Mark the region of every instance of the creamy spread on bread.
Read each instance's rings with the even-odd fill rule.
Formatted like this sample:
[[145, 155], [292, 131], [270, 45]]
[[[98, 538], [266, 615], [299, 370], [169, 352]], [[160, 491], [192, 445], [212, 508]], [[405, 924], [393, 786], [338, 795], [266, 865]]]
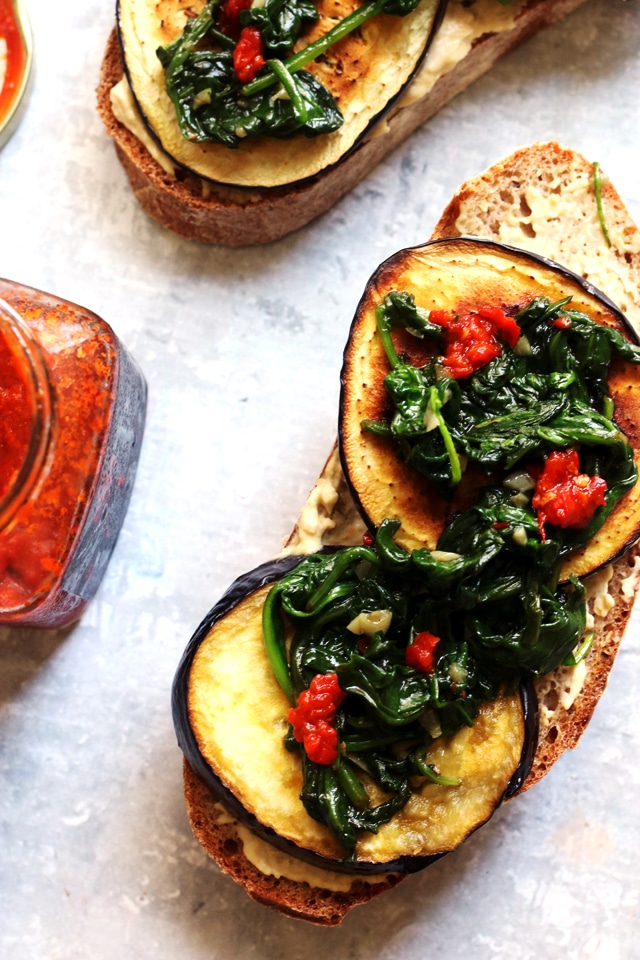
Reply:
[[165, 153], [151, 136], [143, 121], [132, 93], [131, 88], [125, 76], [111, 89], [110, 94], [111, 105], [115, 118], [133, 134], [144, 146], [152, 157], [170, 177], [175, 177], [176, 166], [169, 156]]
[[[121, 124], [142, 143], [151, 156], [171, 179], [175, 179], [177, 166], [153, 138], [150, 134], [142, 118], [126, 76], [123, 75], [120, 81], [111, 88], [110, 95], [111, 105], [114, 117]], [[215, 193], [217, 201], [226, 199], [230, 202], [241, 200], [243, 204], [258, 203], [263, 197], [262, 193], [215, 184]], [[193, 178], [200, 183], [202, 199], [206, 200], [211, 194], [213, 185], [208, 181], [201, 178]]]
[[474, 45], [482, 36], [506, 32], [512, 28], [526, 0], [514, 0], [507, 7], [494, 0], [477, 0], [470, 4], [465, 0], [450, 0], [445, 17], [423, 63], [407, 91], [398, 103], [398, 109], [409, 106], [429, 94], [438, 80], [449, 72], [468, 55]]
[[375, 883], [387, 882], [387, 874], [378, 874], [371, 877], [361, 877], [321, 869], [284, 853], [258, 837], [234, 818], [221, 803], [217, 802], [215, 806], [217, 814], [216, 825], [221, 826], [233, 825], [238, 838], [242, 845], [244, 856], [259, 872], [267, 876], [282, 877], [294, 882], [304, 882], [313, 887], [339, 892], [349, 892], [356, 882]]
[[243, 846], [243, 853], [250, 863], [263, 874], [278, 877], [282, 877], [297, 882], [304, 882], [313, 887], [339, 892], [349, 892], [356, 882], [362, 882], [374, 884], [386, 882], [387, 874], [371, 876], [357, 876], [324, 870], [306, 863], [299, 859], [285, 854], [259, 838], [244, 826], [237, 824], [236, 829]]
[[621, 592], [624, 597], [629, 600], [633, 599], [636, 594], [640, 577], [640, 556], [635, 556], [633, 567], [630, 574], [621, 581]]
[[301, 512], [293, 535], [280, 555], [316, 553], [324, 546], [324, 537], [337, 526], [332, 516], [339, 497], [339, 487], [342, 477], [337, 448], [332, 454], [310, 494]]

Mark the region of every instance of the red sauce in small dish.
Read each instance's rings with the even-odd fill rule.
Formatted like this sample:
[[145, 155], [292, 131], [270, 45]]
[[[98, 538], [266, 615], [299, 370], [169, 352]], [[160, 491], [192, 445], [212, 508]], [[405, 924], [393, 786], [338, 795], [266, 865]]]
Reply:
[[24, 42], [11, 0], [0, 0], [0, 128], [12, 110], [16, 99], [21, 87], [27, 61], [26, 52]]

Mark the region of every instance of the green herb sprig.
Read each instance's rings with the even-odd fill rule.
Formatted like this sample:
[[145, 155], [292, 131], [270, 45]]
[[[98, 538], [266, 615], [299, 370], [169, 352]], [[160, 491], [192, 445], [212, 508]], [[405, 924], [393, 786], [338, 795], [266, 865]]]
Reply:
[[607, 247], [611, 247], [612, 245], [605, 218], [602, 197], [602, 177], [599, 163], [597, 161], [593, 163], [593, 170], [594, 188], [598, 218], [601, 230]]

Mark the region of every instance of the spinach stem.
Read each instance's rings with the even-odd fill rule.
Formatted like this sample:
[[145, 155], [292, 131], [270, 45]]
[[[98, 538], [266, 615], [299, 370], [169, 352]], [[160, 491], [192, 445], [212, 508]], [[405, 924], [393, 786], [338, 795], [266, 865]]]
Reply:
[[339, 759], [334, 766], [336, 771], [338, 782], [346, 795], [356, 808], [360, 810], [368, 808], [369, 804], [369, 800], [368, 795], [362, 783], [350, 766], [348, 762], [343, 759]]
[[376, 310], [376, 320], [378, 332], [382, 342], [390, 366], [393, 370], [399, 364], [400, 360], [392, 340], [390, 332], [391, 328], [384, 305], [379, 305]]
[[361, 421], [361, 430], [380, 436], [389, 438], [393, 437], [393, 432], [389, 424], [381, 421], [366, 418]]
[[[342, 39], [369, 19], [380, 13], [386, 4], [388, 0], [370, 0], [342, 20], [332, 29], [323, 36], [286, 60], [284, 64], [287, 70], [291, 73], [297, 72], [326, 51], [331, 46]], [[242, 87], [241, 95], [249, 97], [266, 89], [275, 84], [280, 78], [271, 72]]]
[[295, 698], [292, 687], [286, 653], [284, 626], [280, 608], [281, 602], [281, 591], [277, 585], [270, 590], [265, 601], [262, 614], [262, 623], [264, 646], [276, 680], [292, 705], [295, 705]]
[[563, 662], [562, 666], [575, 666], [585, 658], [591, 649], [594, 641], [594, 632], [590, 631], [585, 636], [578, 648], [571, 653]]
[[595, 161], [593, 164], [593, 169], [594, 187], [598, 217], [602, 233], [608, 248], [612, 245], [605, 219], [601, 193], [602, 181], [599, 162]]
[[300, 94], [290, 71], [283, 62], [276, 59], [270, 59], [266, 63], [280, 82], [289, 97], [295, 113], [301, 124], [307, 123], [308, 113], [307, 107]]
[[234, 51], [237, 42], [212, 25], [209, 30], [209, 35], [217, 41], [223, 49]]
[[412, 754], [412, 762], [418, 773], [436, 784], [446, 786], [459, 786], [462, 781], [458, 778], [444, 776], [436, 772], [436, 767], [432, 764], [427, 764], [421, 753], [425, 747], [421, 747]]
[[602, 412], [603, 416], [612, 421], [615, 410], [615, 405], [613, 400], [610, 396], [606, 396], [603, 401], [603, 407]]
[[444, 442], [446, 451], [451, 465], [451, 478], [452, 484], [456, 485], [460, 482], [462, 475], [461, 463], [452, 438], [441, 411], [442, 404], [438, 392], [437, 386], [430, 387], [429, 402], [438, 422], [438, 426]]

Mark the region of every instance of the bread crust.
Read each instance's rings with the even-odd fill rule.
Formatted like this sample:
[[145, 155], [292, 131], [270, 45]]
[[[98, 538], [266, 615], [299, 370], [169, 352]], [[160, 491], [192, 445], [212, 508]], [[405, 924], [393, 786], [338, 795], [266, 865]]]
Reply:
[[209, 855], [217, 862], [219, 867], [245, 889], [249, 896], [258, 903], [275, 908], [287, 916], [323, 926], [337, 926], [352, 907], [365, 903], [395, 886], [403, 879], [400, 875], [389, 875], [374, 884], [355, 879], [349, 892], [338, 892], [301, 882], [262, 873], [244, 855], [236, 824], [193, 771], [185, 760], [183, 766], [184, 792], [187, 811], [194, 835]]
[[[594, 643], [583, 668], [559, 668], [536, 682], [540, 711], [540, 731], [532, 768], [519, 792], [523, 792], [540, 779], [567, 749], [576, 747], [603, 693], [633, 607], [640, 579], [640, 541], [602, 572], [588, 579], [589, 612], [593, 619]], [[185, 800], [193, 832], [204, 848], [256, 901], [274, 907], [289, 916], [324, 925], [339, 924], [347, 911], [398, 884], [404, 877], [394, 875], [373, 887], [359, 880], [349, 893], [339, 893], [263, 874], [246, 859], [234, 822], [229, 816], [221, 823], [221, 806], [184, 761]], [[510, 216], [530, 221], [522, 202], [530, 185], [544, 183], [555, 197], [574, 186], [576, 178], [592, 177], [592, 165], [579, 154], [552, 142], [520, 149], [459, 189], [437, 224], [432, 239], [460, 235], [457, 225], [467, 206], [467, 216], [473, 215], [477, 234], [499, 240], [500, 225]], [[335, 445], [308, 502], [313, 504], [312, 520], [303, 512], [284, 549], [293, 553], [310, 548], [309, 543], [350, 545], [361, 541], [364, 528], [343, 477]], [[604, 190], [608, 222], [621, 245], [600, 253], [626, 271], [632, 286], [626, 310], [631, 319], [640, 310], [640, 233], [610, 183]], [[584, 275], [579, 258], [564, 238], [585, 228], [593, 199], [587, 191], [581, 205], [572, 191], [567, 215], [558, 227], [557, 241], [547, 236], [539, 241], [537, 251]], [[327, 485], [336, 492], [332, 498], [313, 495]], [[574, 689], [578, 669], [585, 671], [582, 684]], [[535, 247], [535, 238], [529, 237], [529, 248]], [[611, 289], [603, 291], [614, 298]]]
[[123, 77], [123, 65], [115, 29], [108, 40], [97, 91], [98, 109], [108, 133], [114, 140], [118, 157], [124, 168], [136, 198], [147, 214], [163, 226], [188, 239], [234, 247], [267, 243], [280, 238], [302, 227], [325, 212], [358, 183], [418, 127], [486, 71], [502, 56], [542, 28], [562, 18], [586, 0], [530, 0], [523, 8], [511, 30], [483, 36], [454, 68], [441, 77], [426, 96], [393, 114], [387, 122], [384, 134], [366, 140], [340, 163], [309, 180], [288, 186], [261, 190], [222, 187], [208, 183], [204, 197], [201, 179], [178, 169], [176, 179], [165, 172], [136, 137], [114, 117], [109, 92]]

